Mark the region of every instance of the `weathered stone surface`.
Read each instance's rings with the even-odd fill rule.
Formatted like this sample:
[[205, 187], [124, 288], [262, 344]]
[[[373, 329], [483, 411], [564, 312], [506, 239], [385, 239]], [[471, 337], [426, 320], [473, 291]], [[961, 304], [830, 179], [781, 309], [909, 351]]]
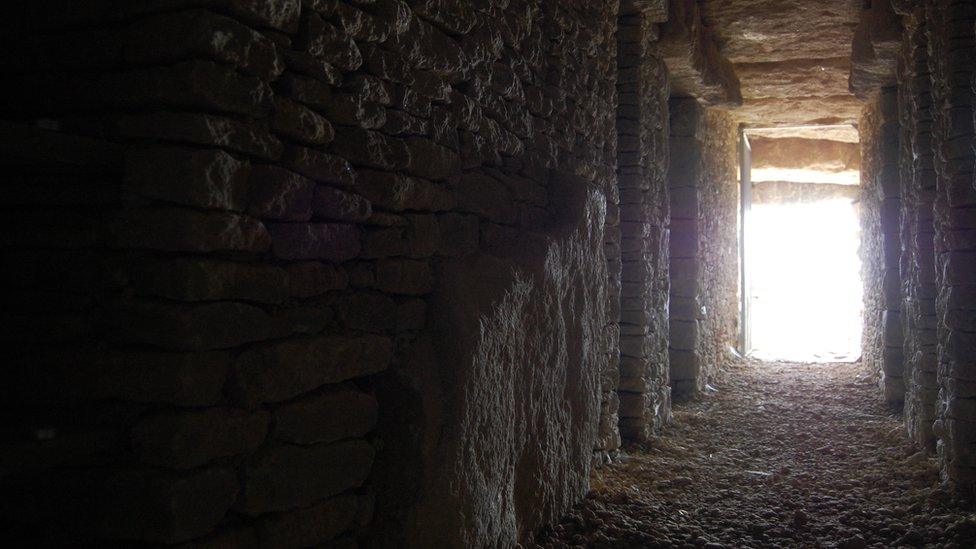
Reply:
[[7, 402], [28, 404], [37, 402], [66, 404], [92, 400], [113, 399], [141, 403], [162, 403], [183, 406], [211, 406], [221, 401], [231, 362], [229, 354], [221, 352], [191, 353], [172, 353], [120, 351], [102, 352], [87, 350], [70, 352], [49, 350], [35, 354], [28, 358], [13, 360], [10, 369], [25, 383], [20, 392], [5, 394]]
[[266, 412], [260, 411], [251, 413], [229, 408], [212, 408], [200, 411], [165, 412], [142, 418], [134, 427], [131, 434], [133, 447], [141, 460], [149, 464], [181, 469], [188, 469], [203, 465], [216, 458], [248, 453], [254, 450], [264, 441], [268, 426], [269, 416]]
[[270, 225], [274, 254], [282, 259], [297, 260], [321, 260], [338, 263], [354, 258], [360, 253], [360, 230], [353, 225], [334, 223], [283, 223]]
[[456, 198], [450, 191], [434, 183], [419, 179], [383, 172], [363, 170], [360, 174], [360, 183], [363, 194], [378, 208], [386, 209], [394, 211], [413, 210], [430, 211], [439, 211], [452, 209], [456, 204]]
[[195, 207], [239, 211], [243, 210], [247, 201], [249, 166], [222, 151], [174, 148], [160, 148], [130, 152], [126, 159], [126, 182], [129, 189], [144, 196]]
[[861, 104], [849, 93], [844, 60], [850, 58], [852, 42], [861, 4], [852, 0], [846, 0], [825, 4], [791, 0], [784, 2], [774, 0], [744, 0], [740, 1], [708, 0], [700, 4], [702, 19], [714, 35], [720, 52], [732, 62], [741, 81], [744, 99], [742, 106], [734, 111], [736, 117], [753, 126], [856, 123]]
[[123, 136], [133, 138], [151, 138], [214, 147], [224, 148], [230, 151], [265, 159], [274, 159], [280, 157], [282, 150], [282, 143], [264, 128], [246, 124], [231, 118], [206, 114], [166, 112], [153, 114], [125, 116], [118, 118], [116, 132]]
[[294, 101], [280, 99], [276, 99], [274, 105], [274, 111], [271, 118], [271, 128], [277, 133], [291, 140], [310, 145], [325, 145], [331, 142], [335, 136], [335, 132], [330, 122], [310, 109]]
[[235, 391], [245, 402], [273, 402], [287, 399], [329, 383], [336, 383], [358, 377], [370, 375], [387, 369], [392, 356], [392, 345], [389, 339], [378, 336], [348, 337], [336, 336], [320, 336], [306, 339], [293, 339], [248, 352], [235, 365]]
[[283, 269], [269, 265], [241, 263], [215, 260], [181, 258], [168, 260], [147, 259], [133, 264], [130, 271], [130, 280], [137, 292], [146, 295], [155, 295], [185, 301], [204, 301], [226, 299], [239, 299], [279, 304], [289, 294], [288, 275]]
[[161, 67], [107, 75], [95, 82], [90, 92], [95, 100], [130, 108], [160, 106], [179, 107], [191, 109], [206, 109], [261, 117], [271, 109], [272, 94], [269, 85], [257, 78], [243, 75], [231, 69], [211, 62], [192, 60], [167, 67]]
[[791, 138], [772, 139], [761, 137], [753, 137], [749, 139], [752, 152], [752, 169], [773, 168], [828, 172], [857, 171], [860, 169], [860, 147], [854, 144], [831, 140], [818, 140]]
[[352, 526], [360, 512], [369, 506], [366, 496], [344, 495], [335, 497], [307, 508], [284, 513], [271, 515], [259, 522], [258, 535], [266, 545], [272, 545], [278, 547], [308, 547], [328, 542]]
[[284, 63], [273, 42], [254, 30], [230, 18], [205, 10], [191, 10], [178, 13], [159, 15], [124, 29], [124, 55], [126, 61], [137, 65], [171, 62], [193, 57], [201, 57], [237, 66], [245, 72], [266, 80], [272, 80], [283, 71]]
[[234, 502], [239, 489], [236, 475], [229, 469], [203, 469], [184, 476], [156, 471], [121, 471], [109, 477], [95, 496], [100, 521], [96, 527], [99, 534], [107, 538], [137, 540], [159, 543], [175, 543], [185, 541], [204, 535], [217, 525]]
[[894, 85], [902, 35], [901, 19], [893, 10], [890, 0], [873, 0], [867, 9], [862, 10], [854, 33], [851, 59], [850, 88], [859, 98], [866, 99], [869, 94], [886, 86]]
[[353, 164], [371, 168], [387, 170], [404, 170], [410, 165], [410, 151], [403, 142], [395, 138], [389, 138], [378, 132], [364, 129], [340, 127], [336, 134], [333, 150]]
[[243, 344], [288, 335], [291, 329], [277, 321], [262, 309], [244, 303], [232, 302], [217, 302], [195, 305], [178, 305], [142, 301], [121, 306], [114, 322], [118, 339], [124, 342], [148, 344], [170, 350], [185, 350], [196, 351], [229, 348]]
[[374, 428], [377, 420], [377, 404], [375, 399], [368, 394], [352, 390], [331, 390], [282, 405], [274, 411], [275, 425], [274, 436], [280, 440], [300, 444], [310, 444], [324, 442], [332, 442], [347, 438], [362, 437]]
[[720, 52], [709, 29], [704, 26], [697, 2], [670, 1], [667, 22], [663, 25], [660, 39], [656, 46], [669, 70], [673, 96], [693, 96], [708, 104], [727, 104], [733, 106], [741, 104], [742, 98], [739, 81], [730, 62]]
[[253, 168], [248, 183], [249, 189], [247, 213], [258, 218], [285, 221], [308, 221], [312, 215], [312, 199], [316, 192], [316, 185], [310, 180], [292, 171], [269, 165], [260, 165]]
[[317, 187], [314, 192], [311, 203], [312, 214], [317, 218], [339, 221], [352, 222], [362, 222], [368, 219], [373, 211], [370, 202], [361, 196], [326, 187]]
[[[893, 267], [892, 275], [897, 273], [901, 248], [899, 238], [900, 183], [897, 171], [889, 168], [897, 165], [899, 149], [895, 92], [890, 90], [874, 97], [865, 108], [860, 122], [862, 155], [860, 208], [862, 229], [861, 233], [862, 279], [864, 283], [864, 326], [862, 334], [862, 361], [865, 367], [875, 378], [887, 398], [894, 402], [902, 401], [904, 394], [896, 389], [904, 386], [904, 362], [892, 363], [890, 356], [886, 361], [887, 348], [901, 349], [903, 342], [900, 317], [901, 288], [896, 276], [893, 284], [887, 282], [889, 265]], [[890, 298], [886, 296], [889, 292], [895, 294]], [[899, 351], [898, 359], [904, 355]]]
[[116, 223], [114, 228], [115, 240], [120, 247], [145, 248], [169, 251], [207, 252], [223, 250], [250, 252], [264, 252], [270, 247], [271, 239], [265, 226], [251, 217], [226, 212], [203, 212], [195, 210], [170, 208], [154, 209], [137, 209], [126, 211]]
[[307, 506], [312, 503], [361, 485], [368, 475], [375, 452], [368, 442], [361, 440], [352, 440], [329, 444], [321, 444], [303, 447], [284, 444], [270, 446], [249, 458], [244, 467], [244, 487], [234, 508], [247, 515], [254, 516], [271, 511], [283, 511]]
[[331, 265], [314, 262], [301, 262], [292, 264], [287, 267], [288, 285], [289, 292], [292, 296], [301, 297], [313, 297], [332, 290], [340, 290], [346, 288], [348, 281], [348, 277], [344, 271], [337, 267]]
[[311, 149], [295, 146], [291, 146], [286, 149], [282, 159], [283, 164], [292, 170], [318, 182], [343, 187], [351, 187], [356, 182], [356, 173], [348, 162], [342, 158]]

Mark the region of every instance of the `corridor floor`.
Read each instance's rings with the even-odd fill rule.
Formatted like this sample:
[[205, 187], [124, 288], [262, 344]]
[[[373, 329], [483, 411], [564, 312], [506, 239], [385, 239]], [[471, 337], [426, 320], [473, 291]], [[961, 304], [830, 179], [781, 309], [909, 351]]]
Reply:
[[646, 448], [629, 448], [621, 462], [595, 471], [589, 496], [561, 523], [538, 539], [543, 547], [762, 547], [976, 547], [976, 511], [939, 488], [936, 461], [913, 452], [903, 437], [900, 416], [881, 401], [872, 382], [865, 378], [860, 364], [803, 364], [748, 361], [731, 366], [716, 383], [717, 390], [695, 401], [674, 406], [674, 426]]

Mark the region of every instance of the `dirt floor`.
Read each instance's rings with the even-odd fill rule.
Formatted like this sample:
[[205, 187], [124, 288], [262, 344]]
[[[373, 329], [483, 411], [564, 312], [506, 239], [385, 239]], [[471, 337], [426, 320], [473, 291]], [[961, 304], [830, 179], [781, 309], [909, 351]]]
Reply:
[[976, 547], [976, 509], [939, 488], [936, 460], [916, 453], [906, 441], [899, 412], [886, 406], [859, 364], [801, 364], [748, 361], [729, 367], [715, 383], [715, 390], [695, 401], [674, 406], [674, 426], [646, 448], [629, 448], [619, 463], [594, 471], [589, 496], [561, 523], [538, 538], [541, 546], [759, 548], [792, 547]]

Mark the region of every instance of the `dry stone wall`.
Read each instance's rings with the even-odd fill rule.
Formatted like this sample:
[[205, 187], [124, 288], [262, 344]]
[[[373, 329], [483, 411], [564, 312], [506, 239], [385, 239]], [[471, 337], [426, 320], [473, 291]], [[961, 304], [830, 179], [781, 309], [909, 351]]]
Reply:
[[904, 373], [904, 414], [907, 431], [912, 441], [921, 448], [934, 449], [935, 439], [932, 430], [938, 386], [937, 375], [936, 297], [933, 210], [935, 187], [932, 141], [930, 76], [928, 64], [926, 19], [923, 10], [919, 8], [905, 15], [898, 89], [901, 159], [900, 163], [902, 207], [901, 226], [901, 270]]
[[900, 402], [904, 397], [901, 281], [900, 274], [901, 244], [900, 240], [901, 188], [899, 170], [899, 127], [897, 109], [897, 91], [892, 88], [886, 88], [872, 96], [862, 113], [859, 125], [861, 140], [861, 194], [860, 198], [862, 279], [864, 284], [864, 321], [862, 335], [862, 363], [876, 378], [887, 401]]
[[620, 13], [618, 36], [619, 44], [618, 107], [617, 111], [619, 203], [619, 251], [621, 279], [619, 305], [619, 422], [621, 435], [629, 440], [646, 441], [671, 420], [667, 345], [668, 283], [668, 224], [669, 214], [666, 183], [668, 119], [667, 102], [669, 91], [667, 69], [652, 47], [661, 14], [639, 10], [626, 2]]
[[[976, 6], [964, 0], [923, 0], [892, 3], [904, 27], [898, 71], [898, 94], [901, 194], [900, 253], [905, 393], [905, 418], [908, 434], [919, 448], [937, 452], [944, 481], [970, 494], [976, 485], [976, 363], [973, 358], [976, 302], [972, 277], [976, 269], [974, 237], [976, 204], [973, 104], [976, 44]], [[879, 270], [885, 258], [875, 258], [874, 270]], [[867, 136], [877, 140], [877, 131], [868, 131]], [[865, 115], [872, 116], [872, 104]], [[862, 139], [867, 135], [862, 123]]]
[[[617, 2], [601, 1], [191, 0], [128, 2], [26, 2], [7, 23], [15, 37], [4, 67], [18, 94], [2, 107], [4, 142], [39, 146], [5, 147], [2, 162], [12, 175], [2, 206], [16, 228], [2, 243], [5, 285], [17, 299], [4, 312], [14, 382], [5, 384], [4, 518], [24, 540], [94, 540], [275, 546], [412, 544], [419, 546], [513, 545], [561, 514], [584, 494], [593, 448], [611, 452], [617, 443], [612, 418], [615, 278], [608, 273], [604, 223], [616, 224]], [[634, 172], [632, 190], [660, 201], [664, 158], [663, 67], [646, 58], [641, 89], [658, 91], [648, 102], [648, 179]], [[652, 423], [667, 415], [667, 378], [662, 353], [663, 297], [646, 310], [659, 359], [646, 371]], [[650, 216], [657, 238], [647, 251], [660, 290], [667, 242], [663, 212]]]
[[727, 349], [735, 344], [737, 336], [737, 219], [738, 189], [736, 167], [736, 128], [731, 118], [721, 111], [703, 109], [694, 98], [675, 98], [670, 101], [670, 148], [672, 159], [668, 176], [671, 209], [670, 272], [670, 336], [669, 347], [672, 390], [677, 395], [690, 395], [703, 389], [716, 369], [727, 358]]
[[976, 487], [976, 313], [976, 294], [973, 290], [973, 275], [976, 271], [976, 191], [973, 184], [974, 176], [973, 78], [976, 73], [976, 35], [973, 30], [976, 8], [971, 1], [945, 0], [937, 2], [924, 2], [932, 103], [932, 138], [935, 172], [934, 224], [935, 230], [935, 277], [938, 288], [936, 307], [938, 346], [938, 393], [936, 421], [933, 427], [944, 480], [971, 491]]

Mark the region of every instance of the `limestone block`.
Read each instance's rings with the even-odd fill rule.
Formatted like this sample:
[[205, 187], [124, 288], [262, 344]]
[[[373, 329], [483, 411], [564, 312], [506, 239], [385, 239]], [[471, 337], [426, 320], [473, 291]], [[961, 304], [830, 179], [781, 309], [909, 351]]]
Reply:
[[352, 187], [356, 181], [356, 173], [348, 162], [343, 158], [312, 149], [296, 146], [289, 146], [284, 152], [281, 159], [284, 166], [319, 183], [333, 185], [344, 188]]
[[275, 91], [281, 95], [317, 110], [327, 110], [332, 103], [333, 95], [330, 86], [315, 78], [288, 71], [275, 81]]
[[375, 399], [366, 393], [345, 389], [335, 389], [289, 402], [274, 410], [275, 425], [274, 436], [280, 440], [304, 445], [325, 442], [333, 442], [341, 439], [362, 437], [374, 428], [377, 420], [377, 404]]
[[668, 69], [674, 95], [696, 97], [707, 104], [719, 104], [740, 105], [742, 101], [739, 81], [730, 61], [722, 56], [712, 34], [703, 24], [697, 3], [671, 1], [667, 21], [661, 28], [660, 38], [656, 45]]
[[129, 274], [130, 280], [136, 292], [143, 295], [154, 295], [184, 301], [204, 301], [230, 299], [239, 299], [269, 303], [281, 303], [288, 294], [289, 280], [285, 270], [274, 266], [204, 259], [179, 258], [171, 259], [147, 259], [130, 263]]
[[209, 252], [225, 250], [229, 251], [260, 252], [267, 251], [271, 243], [270, 235], [264, 225], [254, 218], [227, 212], [205, 212], [196, 210], [172, 208], [157, 208], [153, 209], [130, 209], [120, 215], [113, 228], [115, 242], [120, 246], [130, 248], [144, 248], [168, 251]]
[[386, 170], [405, 170], [410, 164], [410, 152], [403, 141], [395, 138], [391, 138], [374, 131], [348, 127], [340, 127], [336, 133], [336, 139], [332, 146], [335, 153], [344, 158], [354, 165], [360, 165], [365, 167]]
[[377, 289], [386, 292], [403, 295], [422, 295], [430, 292], [433, 287], [433, 276], [428, 263], [424, 261], [401, 259], [384, 259], [377, 262], [376, 269], [375, 282]]
[[310, 507], [287, 512], [269, 515], [258, 522], [257, 528], [258, 536], [266, 545], [280, 547], [306, 547], [319, 545], [330, 541], [351, 527], [363, 509], [369, 507], [368, 498], [354, 495], [341, 495], [313, 505]]
[[269, 160], [278, 158], [282, 152], [283, 144], [266, 129], [226, 117], [207, 114], [176, 112], [163, 112], [150, 114], [120, 116], [116, 121], [115, 131], [121, 136], [135, 138], [148, 138], [220, 148], [230, 151]]
[[368, 219], [373, 211], [370, 202], [361, 196], [349, 193], [328, 187], [317, 187], [313, 194], [311, 202], [311, 209], [314, 217], [336, 221], [355, 222], [362, 222]]
[[409, 210], [430, 211], [441, 211], [453, 209], [457, 203], [454, 193], [434, 183], [424, 180], [386, 172], [363, 170], [360, 174], [361, 191], [368, 200], [377, 208], [395, 211]]
[[234, 508], [248, 516], [255, 516], [271, 511], [284, 511], [301, 507], [306, 507], [314, 502], [359, 486], [364, 482], [371, 468], [375, 451], [368, 442], [361, 440], [351, 440], [330, 444], [319, 444], [305, 447], [282, 444], [269, 446], [248, 459], [243, 470], [244, 488]]
[[96, 102], [130, 108], [149, 107], [178, 107], [221, 111], [260, 117], [268, 113], [272, 105], [272, 92], [267, 83], [255, 77], [246, 76], [230, 68], [207, 61], [192, 60], [165, 67], [158, 67], [111, 74], [100, 77], [88, 91]]
[[351, 37], [328, 22], [324, 21], [317, 13], [304, 13], [300, 25], [299, 44], [306, 51], [324, 60], [345, 72], [352, 72], [361, 66], [363, 61], [361, 52]]
[[310, 261], [289, 264], [286, 268], [288, 281], [287, 286], [290, 295], [303, 298], [317, 296], [329, 291], [346, 289], [348, 282], [348, 275], [340, 268], [332, 265]]
[[270, 226], [274, 254], [279, 258], [291, 260], [322, 260], [334, 263], [339, 263], [356, 257], [360, 251], [361, 231], [354, 225], [335, 223], [278, 223]]
[[119, 341], [129, 343], [144, 343], [171, 350], [201, 351], [235, 347], [241, 344], [289, 335], [290, 328], [277, 321], [260, 308], [240, 302], [215, 302], [193, 305], [177, 305], [160, 302], [137, 301], [119, 306], [113, 318], [115, 336]]
[[315, 337], [288, 340], [246, 352], [235, 365], [236, 377], [233, 392], [245, 402], [274, 402], [288, 399], [326, 384], [369, 375], [385, 370], [392, 359], [392, 343], [388, 338], [377, 336], [347, 337], [326, 335]]
[[222, 151], [178, 148], [153, 148], [130, 152], [126, 157], [125, 184], [128, 189], [147, 197], [201, 208], [243, 211], [247, 201], [249, 165]]
[[160, 64], [188, 58], [203, 58], [236, 66], [244, 72], [267, 81], [276, 78], [284, 70], [284, 61], [273, 42], [258, 32], [232, 19], [206, 10], [189, 10], [180, 12], [160, 15], [139, 22], [123, 30], [124, 56], [126, 62], [136, 65]]
[[181, 469], [188, 469], [203, 465], [216, 458], [248, 453], [254, 450], [264, 441], [268, 426], [269, 417], [266, 412], [258, 411], [253, 413], [229, 408], [213, 408], [204, 410], [188, 410], [156, 413], [143, 418], [133, 427], [131, 435], [133, 448], [141, 460], [152, 465]]
[[239, 490], [237, 479], [233, 471], [228, 469], [202, 469], [183, 475], [155, 470], [123, 470], [110, 475], [94, 495], [98, 516], [97, 532], [100, 536], [111, 539], [139, 540], [160, 543], [176, 543], [189, 540], [206, 534], [218, 524], [232, 505]]
[[271, 127], [273, 131], [289, 139], [310, 145], [325, 145], [331, 142], [335, 136], [335, 131], [329, 121], [302, 104], [286, 99], [276, 98], [274, 102], [274, 111], [271, 118]]
[[254, 166], [249, 179], [249, 191], [247, 213], [258, 218], [285, 221], [308, 221], [312, 215], [312, 199], [316, 192], [316, 185], [310, 180], [294, 172], [271, 165]]

